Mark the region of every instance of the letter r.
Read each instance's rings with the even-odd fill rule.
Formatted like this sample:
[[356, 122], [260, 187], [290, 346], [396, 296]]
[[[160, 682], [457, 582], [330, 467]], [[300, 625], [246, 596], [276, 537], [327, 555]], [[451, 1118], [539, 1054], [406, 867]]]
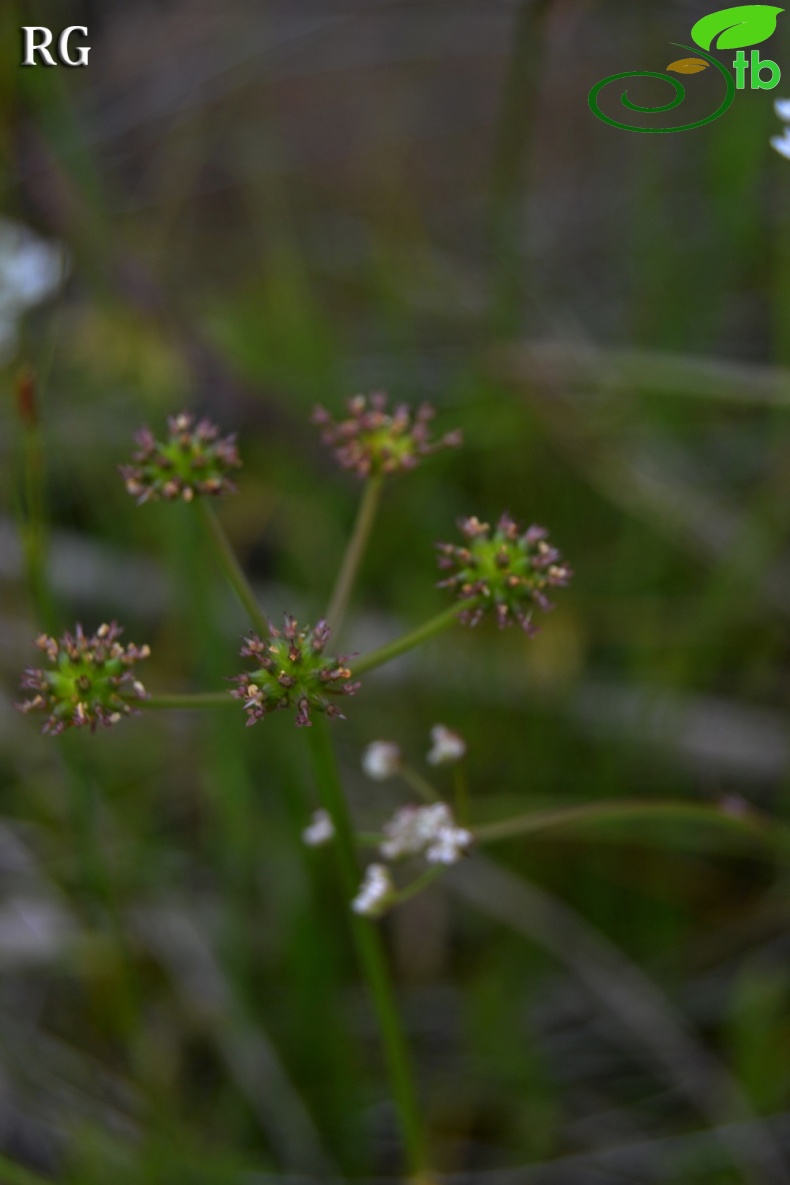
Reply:
[[[38, 52], [44, 65], [55, 66], [56, 62], [46, 47], [52, 43], [52, 33], [48, 28], [44, 27], [31, 26], [22, 28], [24, 53], [22, 66], [32, 66], [37, 64], [33, 56]], [[45, 35], [37, 44], [35, 36], [38, 32]]]

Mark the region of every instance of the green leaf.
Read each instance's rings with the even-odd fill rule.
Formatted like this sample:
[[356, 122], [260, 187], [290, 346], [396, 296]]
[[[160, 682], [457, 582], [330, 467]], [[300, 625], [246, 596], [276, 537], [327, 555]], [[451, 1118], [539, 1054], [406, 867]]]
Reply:
[[732, 7], [710, 14], [696, 22], [691, 31], [691, 35], [696, 44], [706, 50], [710, 49], [717, 34], [716, 49], [735, 49], [758, 44], [770, 37], [775, 30], [778, 14], [785, 10], [774, 6], [759, 4], [751, 4]]

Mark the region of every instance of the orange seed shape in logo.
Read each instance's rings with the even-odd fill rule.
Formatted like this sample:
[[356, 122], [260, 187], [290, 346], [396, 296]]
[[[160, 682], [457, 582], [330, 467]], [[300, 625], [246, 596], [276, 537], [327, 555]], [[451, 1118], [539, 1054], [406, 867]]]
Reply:
[[703, 59], [696, 57], [689, 57], [674, 61], [667, 66], [665, 70], [686, 74], [691, 74], [696, 73], [708, 68], [708, 63]]

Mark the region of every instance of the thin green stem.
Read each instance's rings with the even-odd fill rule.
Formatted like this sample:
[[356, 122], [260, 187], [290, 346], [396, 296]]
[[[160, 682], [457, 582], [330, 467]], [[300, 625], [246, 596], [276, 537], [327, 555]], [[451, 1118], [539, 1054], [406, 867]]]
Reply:
[[383, 475], [377, 474], [368, 478], [364, 488], [352, 534], [349, 540], [331, 597], [326, 617], [335, 635], [339, 634], [348, 605], [355, 580], [370, 536], [380, 500], [383, 483]]
[[194, 503], [218, 561], [223, 571], [254, 626], [263, 638], [269, 635], [269, 624], [220, 522], [213, 509], [204, 497], [198, 497]]
[[[348, 909], [358, 954], [374, 1004], [382, 1039], [393, 1095], [398, 1111], [409, 1170], [416, 1178], [425, 1171], [425, 1142], [420, 1111], [411, 1064], [380, 931], [372, 921], [354, 914]], [[349, 902], [357, 890], [361, 877], [356, 850], [357, 842], [337, 768], [333, 748], [324, 718], [319, 716], [308, 733], [310, 748], [317, 785], [323, 805], [332, 818], [335, 828], [334, 850], [337, 854], [342, 885]]]
[[490, 187], [491, 271], [491, 326], [498, 335], [513, 336], [517, 333], [529, 284], [527, 278], [528, 263], [523, 247], [524, 202], [530, 161], [529, 154], [535, 131], [537, 101], [542, 57], [541, 48], [545, 40], [545, 21], [553, 0], [520, 0], [510, 41], [512, 48], [503, 90], [500, 114], [496, 131], [494, 164]]
[[394, 901], [394, 905], [400, 905], [416, 896], [441, 876], [445, 870], [444, 866], [432, 866], [427, 869], [410, 883], [402, 889], [398, 891]]
[[429, 803], [434, 803], [438, 801], [440, 796], [431, 783], [417, 771], [406, 765], [401, 765], [398, 772], [403, 780], [413, 789], [418, 793], [423, 800]]
[[469, 814], [469, 793], [467, 776], [463, 762], [457, 762], [454, 771], [454, 782], [456, 813], [458, 821], [461, 825], [466, 826]]
[[355, 832], [355, 838], [356, 844], [360, 847], [364, 848], [371, 847], [379, 847], [385, 838], [384, 832], [374, 833], [376, 832]]
[[455, 603], [446, 610], [432, 618], [416, 629], [354, 661], [352, 667], [354, 676], [362, 674], [388, 662], [437, 635], [454, 624], [463, 611], [475, 608], [478, 598], [470, 598]]
[[143, 700], [128, 700], [130, 706], [140, 709], [166, 710], [170, 709], [189, 710], [199, 710], [230, 706], [235, 702], [227, 691], [221, 692], [170, 694], [152, 695]]
[[39, 625], [48, 632], [55, 632], [56, 615], [47, 570], [47, 513], [45, 457], [37, 403], [37, 383], [35, 373], [26, 367], [16, 378], [17, 409], [22, 431], [22, 487], [18, 500], [19, 527], [23, 550], [26, 581]]
[[59, 741], [69, 787], [69, 808], [73, 847], [76, 857], [79, 888], [94, 918], [106, 924], [113, 942], [122, 973], [118, 980], [119, 991], [111, 999], [116, 1022], [125, 1037], [135, 1032], [138, 1013], [139, 992], [133, 957], [126, 936], [110, 865], [106, 859], [99, 816], [100, 805], [98, 788], [93, 782], [84, 747], [74, 734], [67, 734]]
[[600, 822], [613, 822], [635, 819], [642, 822], [649, 820], [692, 821], [707, 823], [723, 827], [758, 840], [771, 841], [771, 830], [755, 812], [738, 814], [728, 813], [715, 806], [681, 802], [649, 802], [634, 800], [609, 801], [535, 812], [472, 828], [477, 842], [493, 842], [548, 830]]

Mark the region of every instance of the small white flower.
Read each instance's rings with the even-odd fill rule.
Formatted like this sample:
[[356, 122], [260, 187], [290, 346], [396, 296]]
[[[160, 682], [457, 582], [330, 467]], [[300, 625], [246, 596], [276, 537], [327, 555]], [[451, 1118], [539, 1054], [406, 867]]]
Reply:
[[386, 866], [379, 864], [371, 864], [366, 868], [364, 878], [356, 896], [351, 903], [352, 910], [361, 915], [374, 918], [382, 915], [391, 903], [395, 895], [396, 890], [390, 872]]
[[365, 750], [362, 760], [362, 767], [365, 774], [373, 780], [384, 780], [393, 776], [398, 772], [401, 759], [401, 749], [395, 742], [379, 740], [371, 743]]
[[61, 246], [45, 241], [24, 225], [8, 219], [0, 218], [0, 354], [10, 352], [16, 343], [18, 323], [26, 310], [42, 302], [56, 290], [68, 267], [67, 257]]
[[457, 862], [474, 840], [469, 831], [457, 827], [449, 806], [442, 802], [424, 806], [410, 806], [399, 809], [383, 828], [385, 838], [379, 849], [384, 858], [392, 860], [423, 854], [430, 863], [452, 864]]
[[452, 816], [446, 804], [439, 803], [427, 806], [409, 806], [400, 808], [384, 826], [383, 831], [386, 838], [379, 848], [383, 857], [391, 860], [422, 853], [429, 844], [434, 841], [442, 828], [452, 825]]
[[431, 730], [432, 747], [427, 756], [429, 764], [436, 765], [458, 761], [466, 754], [466, 743], [459, 734], [441, 724], [437, 724]]
[[770, 143], [773, 148], [786, 158], [790, 158], [790, 127], [786, 127], [782, 136], [775, 136], [770, 138]]
[[441, 829], [435, 841], [426, 851], [425, 855], [428, 862], [450, 865], [458, 862], [461, 857], [466, 854], [473, 841], [473, 834], [465, 829], [453, 826]]
[[774, 109], [777, 117], [787, 123], [790, 123], [790, 99], [785, 99], [777, 98], [774, 102]]
[[312, 815], [310, 824], [302, 833], [303, 842], [308, 846], [315, 847], [328, 843], [335, 836], [335, 830], [333, 822], [328, 812], [324, 810], [317, 810]]

